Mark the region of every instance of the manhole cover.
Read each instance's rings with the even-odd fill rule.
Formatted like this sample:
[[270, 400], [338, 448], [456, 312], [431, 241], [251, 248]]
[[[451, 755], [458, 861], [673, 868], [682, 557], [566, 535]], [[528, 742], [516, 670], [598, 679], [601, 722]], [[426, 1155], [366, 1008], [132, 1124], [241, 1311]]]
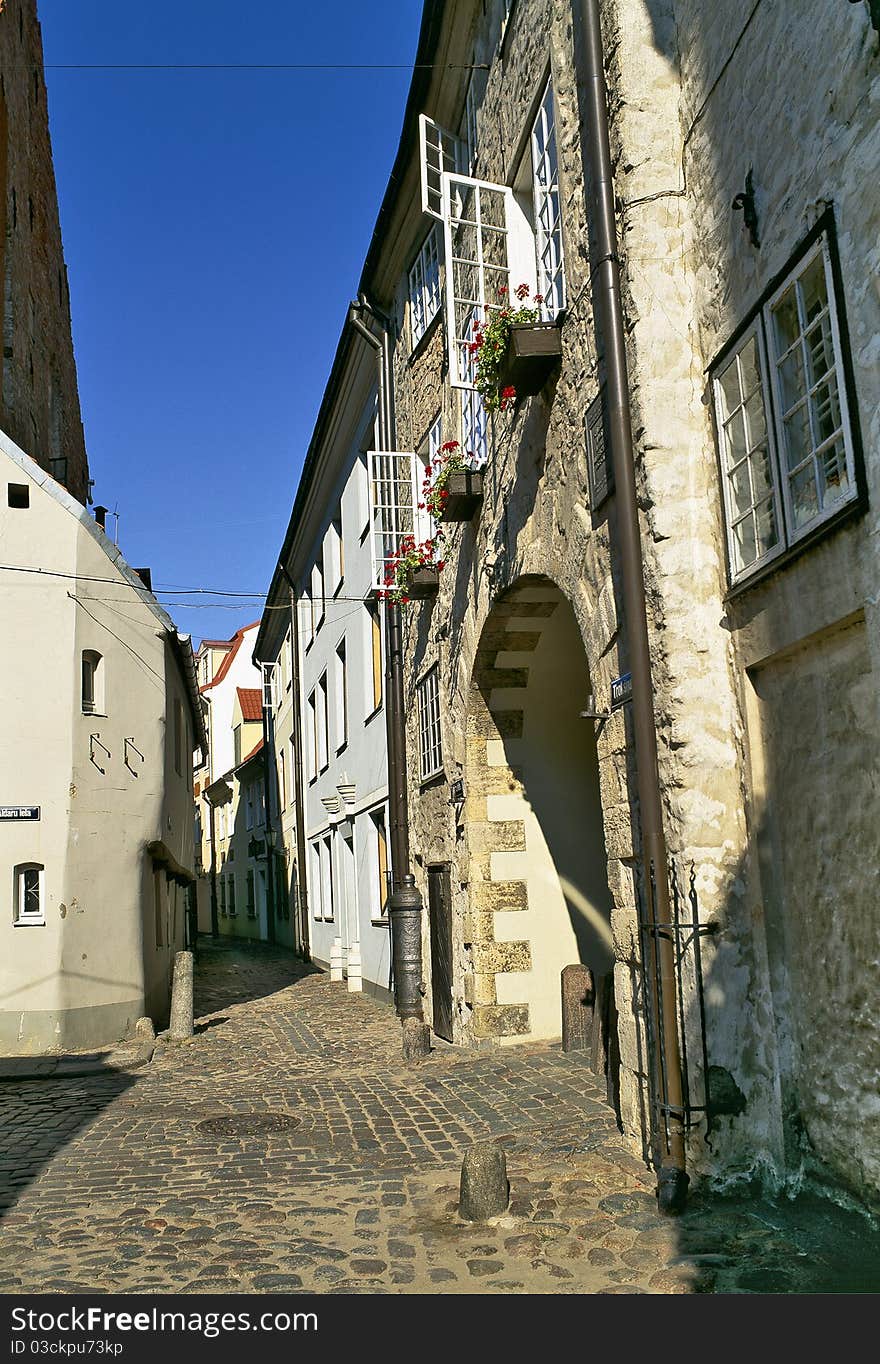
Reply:
[[202, 1120], [197, 1124], [198, 1129], [211, 1135], [232, 1137], [245, 1136], [257, 1136], [294, 1130], [301, 1125], [301, 1119], [288, 1115], [273, 1113], [253, 1113], [216, 1116]]

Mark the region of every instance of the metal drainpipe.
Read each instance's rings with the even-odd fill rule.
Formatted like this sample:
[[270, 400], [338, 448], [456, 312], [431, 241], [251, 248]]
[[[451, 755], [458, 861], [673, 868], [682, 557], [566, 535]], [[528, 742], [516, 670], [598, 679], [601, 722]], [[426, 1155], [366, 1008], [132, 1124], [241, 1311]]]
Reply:
[[297, 886], [300, 917], [300, 950], [304, 960], [310, 961], [308, 894], [306, 868], [307, 854], [304, 817], [304, 793], [301, 736], [301, 709], [299, 655], [299, 622], [298, 603], [294, 582], [285, 565], [279, 562], [279, 567], [288, 584], [291, 615], [291, 658], [293, 705], [293, 734], [294, 768], [293, 772], [297, 855]]
[[216, 856], [216, 840], [215, 827], [216, 813], [213, 802], [209, 800], [208, 805], [210, 813], [210, 836], [211, 858], [210, 876], [211, 890], [211, 931], [213, 940], [219, 940], [219, 919], [217, 885]]
[[588, 220], [593, 223], [598, 260], [593, 272], [596, 301], [604, 340], [609, 432], [617, 497], [619, 547], [623, 578], [624, 606], [632, 676], [632, 705], [646, 892], [650, 920], [654, 926], [651, 959], [655, 1030], [660, 1032], [661, 1073], [665, 1081], [665, 1120], [657, 1137], [661, 1147], [658, 1174], [658, 1202], [663, 1212], [681, 1212], [686, 1200], [689, 1177], [686, 1172], [681, 1066], [678, 1040], [675, 965], [671, 922], [666, 842], [664, 835], [644, 577], [637, 504], [624, 321], [622, 308], [599, 0], [575, 0], [575, 25], [579, 10], [584, 41], [583, 81], [586, 95], [585, 166]]
[[[395, 1005], [403, 1024], [410, 1018], [423, 1025], [424, 1035], [411, 1034], [404, 1042], [405, 1054], [411, 1057], [427, 1053], [430, 1047], [428, 1029], [423, 1023], [422, 980], [422, 925], [423, 901], [411, 870], [410, 859], [403, 675], [402, 616], [400, 604], [392, 603], [386, 609], [386, 716], [389, 780], [390, 835], [393, 887], [389, 902], [393, 960]], [[392, 449], [393, 407], [387, 319], [362, 296], [349, 314], [353, 327], [376, 349], [379, 374], [379, 424], [382, 449]], [[357, 312], [358, 308], [369, 312], [381, 328], [381, 340], [365, 326]]]
[[271, 799], [270, 755], [274, 755], [274, 729], [270, 709], [266, 704], [265, 695], [265, 673], [261, 689], [262, 705], [263, 747], [263, 776], [266, 829], [266, 876], [267, 943], [272, 944], [276, 942], [275, 903], [274, 886], [275, 875]]

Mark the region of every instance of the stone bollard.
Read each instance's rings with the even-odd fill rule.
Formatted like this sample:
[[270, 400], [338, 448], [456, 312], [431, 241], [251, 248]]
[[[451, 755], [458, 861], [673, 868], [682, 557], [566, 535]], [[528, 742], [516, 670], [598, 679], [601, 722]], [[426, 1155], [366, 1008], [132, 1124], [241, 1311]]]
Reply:
[[155, 1030], [152, 1018], [148, 1016], [142, 1016], [136, 1021], [135, 1028], [135, 1037], [142, 1042], [149, 1043], [155, 1042]]
[[404, 1060], [408, 1062], [416, 1062], [420, 1061], [429, 1055], [431, 1050], [431, 1031], [429, 1025], [418, 1018], [408, 1017], [402, 1020], [402, 1039]]
[[509, 1200], [509, 1187], [506, 1165], [506, 1156], [503, 1148], [492, 1142], [482, 1142], [468, 1149], [464, 1157], [461, 1174], [459, 1212], [462, 1218], [472, 1221], [483, 1221], [506, 1211]]
[[330, 978], [331, 982], [341, 982], [343, 979], [343, 956], [342, 941], [341, 937], [335, 937], [331, 946], [330, 961]]
[[175, 955], [173, 978], [169, 1037], [175, 1041], [185, 1040], [193, 1036], [194, 1027], [193, 980], [193, 954], [188, 951], [180, 951]]
[[362, 963], [359, 943], [352, 943], [349, 948], [348, 956], [347, 975], [348, 991], [353, 993], [362, 992], [363, 987], [362, 980]]
[[595, 991], [592, 971], [588, 967], [578, 964], [564, 967], [561, 974], [562, 1006], [562, 1048], [564, 1052], [579, 1050], [590, 1050], [592, 1045], [593, 1021], [595, 998]]

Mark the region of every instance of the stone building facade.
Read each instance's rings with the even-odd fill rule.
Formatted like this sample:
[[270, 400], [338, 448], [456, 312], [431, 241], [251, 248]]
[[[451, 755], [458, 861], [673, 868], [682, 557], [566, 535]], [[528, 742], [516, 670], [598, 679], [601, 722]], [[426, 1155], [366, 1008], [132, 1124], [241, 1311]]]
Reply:
[[69, 291], [63, 251], [49, 129], [41, 37], [36, 0], [6, 0], [0, 7], [0, 182], [0, 272], [3, 282], [3, 331], [0, 427], [81, 503], [89, 498], [89, 477], [80, 410], [71, 332]]
[[[707, 1070], [703, 1064], [693, 956], [684, 961], [682, 999], [693, 1103], [711, 1104], [711, 1131], [699, 1114], [690, 1145], [692, 1166], [720, 1176], [792, 1172], [814, 1155], [862, 1192], [880, 1190], [880, 1151], [866, 1128], [880, 1049], [869, 975], [877, 955], [876, 883], [877, 631], [880, 304], [877, 295], [880, 56], [869, 4], [710, 5], [702, 0], [607, 0], [602, 9], [639, 502], [666, 833], [673, 860], [693, 875], [700, 916]], [[573, 962], [612, 972], [620, 1059], [616, 1096], [624, 1129], [644, 1137], [647, 1090], [637, 876], [639, 842], [630, 721], [625, 704], [598, 721], [629, 661], [621, 609], [615, 497], [597, 485], [603, 353], [592, 305], [591, 191], [585, 167], [580, 5], [563, 0], [428, 1], [398, 155], [362, 276], [361, 292], [389, 317], [396, 450], [425, 451], [439, 427], [483, 460], [483, 504], [470, 522], [447, 527], [438, 596], [406, 612], [411, 842], [427, 910], [423, 938], [428, 1014], [446, 1010], [456, 1042], [494, 1045], [559, 1035], [559, 972]], [[540, 393], [483, 419], [449, 377], [456, 362], [441, 303], [461, 222], [450, 206], [480, 197], [461, 177], [482, 182], [485, 204], [496, 191], [537, 237], [531, 267], [561, 327], [562, 363]], [[542, 262], [538, 163], [553, 132], [560, 229], [553, 269]], [[422, 781], [425, 706], [439, 712], [443, 762]], [[447, 194], [432, 200], [431, 141]]]

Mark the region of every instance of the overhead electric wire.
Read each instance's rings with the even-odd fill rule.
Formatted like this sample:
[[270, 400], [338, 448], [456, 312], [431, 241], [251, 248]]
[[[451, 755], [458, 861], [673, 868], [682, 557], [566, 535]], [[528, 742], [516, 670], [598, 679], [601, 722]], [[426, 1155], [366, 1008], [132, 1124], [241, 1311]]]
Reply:
[[489, 70], [488, 63], [349, 63], [328, 62], [324, 63], [45, 63], [42, 70], [121, 71], [387, 71], [395, 70], [408, 71], [441, 69], [450, 70]]

